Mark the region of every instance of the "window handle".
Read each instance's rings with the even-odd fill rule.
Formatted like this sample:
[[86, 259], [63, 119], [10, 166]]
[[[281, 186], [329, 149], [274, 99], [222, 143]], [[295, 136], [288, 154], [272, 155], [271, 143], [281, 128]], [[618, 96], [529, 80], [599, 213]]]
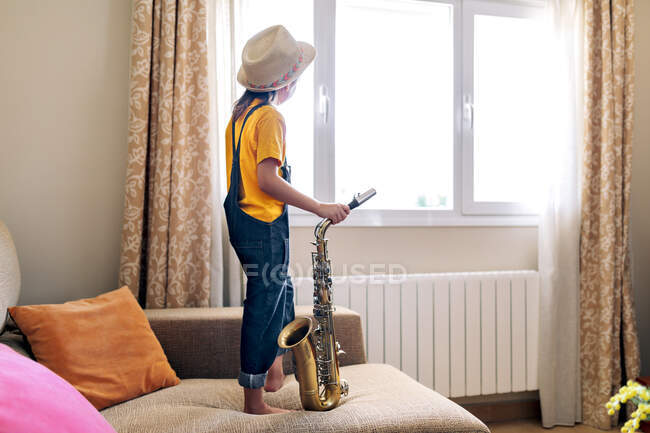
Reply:
[[322, 84], [319, 88], [319, 113], [322, 117], [324, 124], [327, 124], [328, 120], [329, 108], [329, 97], [327, 93], [327, 88]]
[[473, 129], [474, 125], [474, 105], [471, 101], [470, 95], [465, 95], [464, 100], [464, 109], [463, 116], [466, 123], [469, 129]]

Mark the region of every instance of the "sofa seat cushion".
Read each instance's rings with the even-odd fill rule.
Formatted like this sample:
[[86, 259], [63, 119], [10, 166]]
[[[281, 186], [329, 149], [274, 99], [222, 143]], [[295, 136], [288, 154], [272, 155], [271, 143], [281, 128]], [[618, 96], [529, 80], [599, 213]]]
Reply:
[[417, 431], [422, 432], [490, 432], [484, 424], [460, 406], [420, 384], [392, 366], [383, 364], [361, 364], [341, 367], [341, 376], [350, 383], [350, 393], [338, 407], [328, 412], [308, 412], [302, 410], [298, 393], [298, 385], [293, 376], [288, 376], [282, 389], [275, 393], [265, 393], [265, 401], [274, 406], [300, 410], [288, 414], [259, 416], [242, 413], [244, 400], [242, 389], [234, 379], [185, 379], [177, 386], [164, 389], [106, 409], [101, 412], [119, 433], [143, 433], [164, 432], [187, 433], [228, 432], [374, 432]]

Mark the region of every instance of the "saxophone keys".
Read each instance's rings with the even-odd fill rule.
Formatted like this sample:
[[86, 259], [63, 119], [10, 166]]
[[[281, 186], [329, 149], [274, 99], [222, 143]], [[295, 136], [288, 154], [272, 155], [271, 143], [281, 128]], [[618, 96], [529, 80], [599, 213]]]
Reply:
[[346, 379], [340, 379], [340, 384], [341, 394], [345, 396], [347, 396], [349, 392], [349, 385]]

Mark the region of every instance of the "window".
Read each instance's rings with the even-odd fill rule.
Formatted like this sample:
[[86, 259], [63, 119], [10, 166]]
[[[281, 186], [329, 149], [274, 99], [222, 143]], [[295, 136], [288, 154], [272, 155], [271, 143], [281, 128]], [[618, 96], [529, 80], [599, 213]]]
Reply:
[[[378, 195], [356, 211], [343, 224], [370, 225], [535, 225], [535, 200], [543, 176], [538, 157], [543, 145], [537, 130], [544, 111], [539, 84], [543, 77], [541, 26], [537, 24], [542, 5], [536, 0], [242, 0], [238, 53], [251, 35], [269, 25], [281, 23], [298, 39], [315, 44], [318, 54], [313, 66], [302, 76], [293, 98], [279, 107], [287, 120], [288, 155], [295, 187], [324, 201], [348, 202], [353, 194], [374, 186]], [[292, 225], [311, 225], [318, 219], [297, 209], [292, 209]]]
[[541, 26], [535, 18], [538, 8], [484, 2], [466, 2], [464, 9], [463, 66], [469, 72], [463, 75], [463, 100], [466, 124], [463, 129], [463, 151], [468, 161], [463, 166], [464, 193], [463, 211], [467, 214], [484, 214], [489, 213], [512, 214], [533, 213], [535, 204], [534, 199], [538, 196], [539, 180], [544, 176], [538, 163], [543, 143], [540, 138], [540, 119], [544, 119], [543, 94], [543, 66], [541, 61], [543, 51]]
[[[346, 202], [359, 190], [373, 185], [380, 193], [364, 206], [377, 209], [453, 209], [453, 189], [454, 105], [453, 96], [454, 68], [452, 7], [447, 4], [422, 1], [366, 0], [339, 0], [336, 5], [336, 62], [335, 175], [335, 201]], [[363, 23], [363, 32], [359, 28], [359, 23]]]

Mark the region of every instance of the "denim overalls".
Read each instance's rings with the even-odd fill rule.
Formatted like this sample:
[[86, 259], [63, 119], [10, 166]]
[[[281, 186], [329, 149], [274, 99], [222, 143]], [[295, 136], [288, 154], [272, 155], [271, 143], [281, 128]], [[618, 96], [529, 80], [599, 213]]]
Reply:
[[[283, 327], [295, 318], [293, 300], [294, 292], [291, 279], [288, 274], [289, 254], [289, 231], [287, 203], [284, 204], [282, 214], [271, 222], [262, 221], [247, 214], [239, 207], [238, 198], [241, 180], [240, 159], [241, 137], [248, 118], [260, 107], [269, 104], [265, 102], [251, 108], [244, 119], [236, 147], [235, 143], [235, 121], [232, 122], [232, 140], [233, 152], [230, 185], [224, 204], [229, 233], [230, 241], [247, 275], [247, 283], [241, 334], [239, 385], [249, 388], [258, 388], [264, 385], [268, 370], [277, 356], [284, 353], [289, 349], [281, 349], [277, 344], [277, 338]], [[290, 183], [290, 169], [285, 158], [282, 168], [282, 178]]]

